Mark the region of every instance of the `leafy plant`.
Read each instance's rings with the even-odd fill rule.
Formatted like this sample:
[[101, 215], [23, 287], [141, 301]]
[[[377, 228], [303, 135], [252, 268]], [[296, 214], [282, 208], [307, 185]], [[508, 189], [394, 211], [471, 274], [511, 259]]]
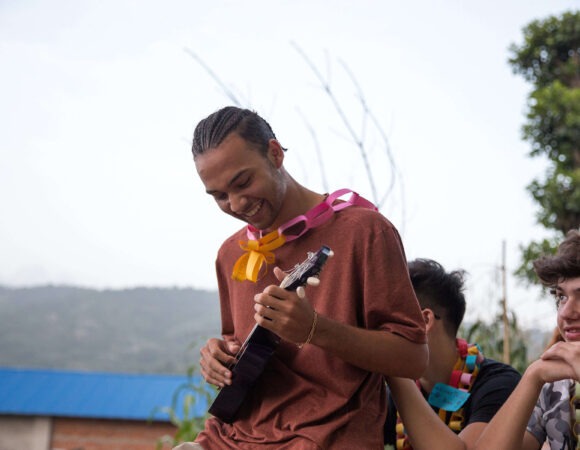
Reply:
[[[161, 450], [166, 443], [175, 446], [181, 443], [194, 441], [198, 434], [204, 428], [205, 422], [208, 417], [207, 408], [212, 401], [216, 394], [216, 390], [212, 385], [205, 383], [201, 377], [195, 375], [196, 370], [196, 366], [191, 366], [187, 372], [187, 381], [178, 387], [173, 394], [170, 406], [159, 407], [154, 410], [152, 415], [158, 412], [162, 412], [167, 414], [171, 423], [177, 428], [175, 436], [165, 435], [158, 439], [156, 450]], [[207, 411], [200, 415], [199, 410]]]
[[[501, 362], [503, 358], [504, 341], [503, 336], [503, 324], [501, 314], [495, 320], [489, 323], [479, 320], [466, 328], [462, 325], [460, 333], [469, 343], [477, 343], [483, 351], [484, 356]], [[510, 345], [510, 359], [509, 364], [522, 374], [528, 366], [527, 354], [526, 337], [521, 331], [518, 326], [515, 314], [509, 311]]]

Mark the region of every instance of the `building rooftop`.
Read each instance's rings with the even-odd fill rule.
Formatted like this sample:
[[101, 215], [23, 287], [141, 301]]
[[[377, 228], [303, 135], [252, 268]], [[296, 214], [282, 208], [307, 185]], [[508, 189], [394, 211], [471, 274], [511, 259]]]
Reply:
[[[163, 409], [171, 407], [175, 396], [174, 410], [177, 417], [200, 417], [204, 415], [209, 405], [210, 397], [199, 391], [207, 388], [199, 376], [191, 379], [184, 375], [101, 373], [39, 369], [0, 368], [0, 415], [16, 415], [141, 420], [169, 421], [168, 411]], [[189, 413], [184, 412], [183, 400], [187, 393], [193, 395], [195, 400]]]

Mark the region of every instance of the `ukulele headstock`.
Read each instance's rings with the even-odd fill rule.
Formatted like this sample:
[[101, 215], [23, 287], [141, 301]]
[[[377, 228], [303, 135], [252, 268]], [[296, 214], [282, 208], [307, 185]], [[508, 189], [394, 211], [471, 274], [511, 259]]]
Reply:
[[306, 260], [294, 267], [283, 280], [280, 286], [288, 290], [295, 290], [300, 286], [304, 286], [307, 282], [308, 278], [317, 276], [326, 262], [328, 258], [332, 257], [333, 253], [331, 249], [326, 246], [322, 246], [317, 252], [308, 252], [308, 256]]

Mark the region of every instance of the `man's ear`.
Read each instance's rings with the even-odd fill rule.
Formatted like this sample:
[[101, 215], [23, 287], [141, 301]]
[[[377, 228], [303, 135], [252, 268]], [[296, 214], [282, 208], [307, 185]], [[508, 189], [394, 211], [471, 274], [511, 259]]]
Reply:
[[435, 313], [429, 308], [423, 308], [422, 311], [422, 315], [426, 325], [426, 331], [429, 332], [430, 330], [434, 325], [437, 319], [436, 320]]
[[277, 169], [281, 168], [284, 158], [284, 151], [282, 147], [279, 142], [275, 139], [270, 139], [268, 143], [268, 158]]

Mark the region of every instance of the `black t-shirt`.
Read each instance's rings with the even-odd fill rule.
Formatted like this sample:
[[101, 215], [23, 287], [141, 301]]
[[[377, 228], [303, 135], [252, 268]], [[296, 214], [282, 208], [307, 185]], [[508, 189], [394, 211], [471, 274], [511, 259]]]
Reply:
[[[464, 419], [463, 427], [475, 422], [489, 422], [515, 388], [521, 377], [520, 373], [510, 366], [494, 360], [486, 358], [481, 364], [480, 369], [470, 393], [469, 397], [464, 406]], [[388, 411], [384, 429], [385, 444], [396, 445], [396, 433], [395, 429], [397, 417], [397, 410], [391, 395], [389, 395], [388, 404]]]

